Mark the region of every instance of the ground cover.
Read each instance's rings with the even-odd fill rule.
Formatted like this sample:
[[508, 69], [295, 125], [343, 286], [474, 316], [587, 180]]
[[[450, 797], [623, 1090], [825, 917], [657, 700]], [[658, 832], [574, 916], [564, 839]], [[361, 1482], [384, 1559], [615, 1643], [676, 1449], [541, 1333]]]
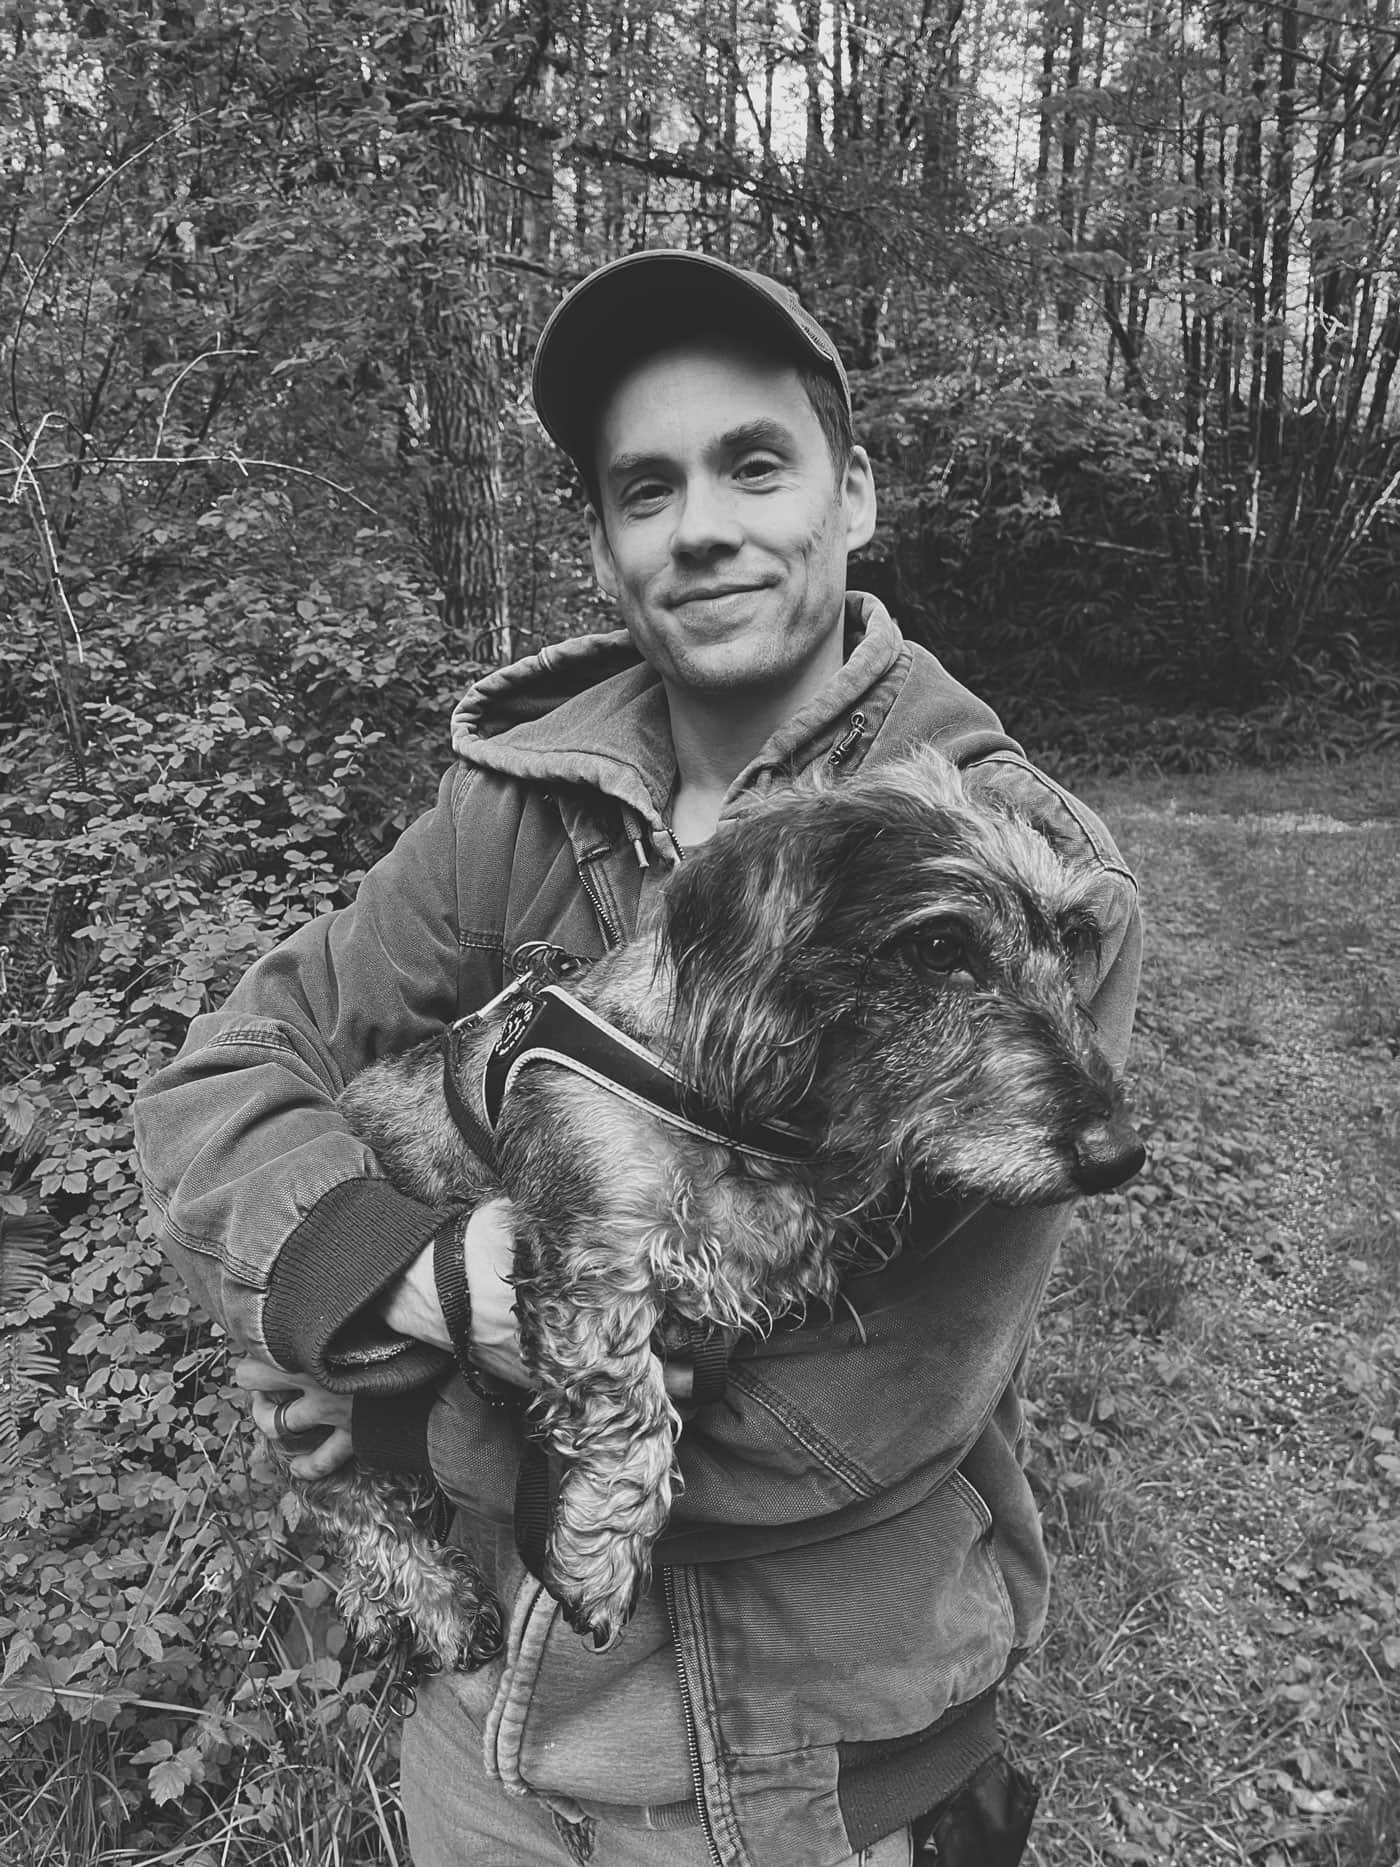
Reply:
[[1015, 1691], [1014, 1741], [1040, 1769], [1046, 1795], [1033, 1858], [1042, 1867], [1090, 1867], [1103, 1862], [1274, 1867], [1395, 1867], [1400, 1858], [1400, 1323], [1400, 763], [1392, 753], [1347, 766], [1124, 780], [1088, 787], [1144, 881], [1149, 942], [1134, 1073], [1153, 1158], [1139, 1185], [1085, 1213], [1067, 1247], [1043, 1325], [1034, 1378], [1036, 1457], [1057, 1571], [1051, 1632]]
[[[1010, 1694], [1013, 1743], [1044, 1785], [1033, 1867], [1400, 1867], [1400, 751], [1350, 763], [1084, 784], [1144, 879], [1149, 941], [1134, 1074], [1153, 1159], [1138, 1184], [1086, 1211], [1068, 1243], [1040, 1332], [1032, 1382], [1033, 1464], [1057, 1569], [1051, 1628]], [[74, 1623], [104, 1589], [137, 1598], [109, 1639], [141, 1647], [145, 1671], [71, 1667], [60, 1693], [37, 1689], [21, 1647], [12, 1645], [1, 1690], [0, 1845], [5, 1867], [404, 1867], [393, 1789], [395, 1720], [384, 1713], [382, 1685], [327, 1635], [328, 1590], [315, 1555], [286, 1531], [272, 1477], [210, 1363], [208, 1482], [179, 1479], [180, 1511], [141, 1540], [103, 1550]], [[67, 1587], [63, 1537], [80, 1551], [94, 1532], [90, 1515], [65, 1517], [58, 1500], [33, 1533], [46, 1597]], [[229, 1695], [206, 1705], [193, 1689], [227, 1657]], [[92, 1501], [118, 1523], [116, 1488]]]

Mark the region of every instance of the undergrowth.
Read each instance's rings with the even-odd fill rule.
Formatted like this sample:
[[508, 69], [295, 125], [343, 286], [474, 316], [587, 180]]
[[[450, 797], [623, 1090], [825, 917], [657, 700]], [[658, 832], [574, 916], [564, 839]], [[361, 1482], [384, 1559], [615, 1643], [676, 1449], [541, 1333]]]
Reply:
[[[290, 560], [257, 585], [247, 576], [167, 607], [114, 597], [104, 631], [65, 675], [76, 711], [55, 718], [42, 615], [21, 614], [21, 632], [0, 641], [0, 1439], [0, 1857], [35, 1867], [93, 1867], [115, 1861], [241, 1864], [402, 1859], [391, 1796], [393, 1727], [379, 1715], [385, 1685], [323, 1628], [326, 1584], [283, 1524], [270, 1472], [249, 1470], [247, 1408], [230, 1390], [225, 1357], [157, 1250], [131, 1155], [130, 1097], [256, 957], [296, 925], [348, 898], [358, 874], [413, 816], [434, 776], [423, 743], [444, 740], [446, 656], [431, 608], [405, 581], [349, 561], [337, 591], [309, 590]], [[270, 567], [281, 515], [250, 495], [239, 522], [267, 526]]]
[[[1036, 1350], [1034, 1461], [1057, 1571], [1050, 1633], [1014, 1690], [1013, 1738], [1046, 1786], [1033, 1858], [1046, 1867], [1122, 1862], [1189, 1867], [1393, 1867], [1400, 1856], [1400, 1413], [1400, 1090], [1394, 1076], [1389, 987], [1400, 951], [1400, 828], [1273, 828], [1253, 815], [1213, 816], [1211, 787], [1186, 781], [1150, 810], [1133, 809], [1133, 784], [1113, 784], [1097, 801], [1123, 818], [1122, 843], [1147, 883], [1148, 957], [1133, 1073], [1151, 1157], [1143, 1179], [1082, 1215], [1065, 1249]], [[1314, 771], [1306, 792], [1325, 819], [1328, 785]]]
[[[289, 1527], [217, 1345], [156, 1252], [130, 1155], [129, 1095], [257, 955], [294, 924], [335, 904], [426, 798], [448, 701], [463, 682], [420, 595], [357, 561], [342, 589], [307, 592], [297, 573], [139, 613], [116, 598], [75, 692], [76, 730], [62, 728], [36, 631], [0, 647], [0, 1270], [0, 1858], [34, 1867], [399, 1866], [406, 1858], [394, 1793], [396, 1725], [383, 1675], [363, 1665], [334, 1621], [320, 1561]], [[1032, 1404], [1034, 1467], [1059, 1572], [1051, 1632], [1016, 1689], [1016, 1742], [1045, 1783], [1042, 1866], [1250, 1860], [1262, 1867], [1394, 1867], [1396, 1680], [1397, 1445], [1395, 971], [1368, 893], [1385, 851], [1310, 859], [1244, 827], [1218, 847], [1130, 816], [1126, 845], [1148, 875], [1153, 933], [1135, 1070], [1153, 1162], [1140, 1184], [1095, 1206], [1073, 1235], [1045, 1321]], [[1325, 1129], [1317, 1158], [1343, 1157], [1324, 1207], [1281, 1205], [1280, 1145], [1302, 1146], [1278, 1099], [1279, 1005], [1259, 955], [1284, 968], [1344, 1068], [1311, 1114]], [[1325, 1210], [1332, 1319], [1314, 1395], [1288, 1397], [1289, 1321], [1270, 1300]], [[249, 525], [278, 519], [251, 500]]]

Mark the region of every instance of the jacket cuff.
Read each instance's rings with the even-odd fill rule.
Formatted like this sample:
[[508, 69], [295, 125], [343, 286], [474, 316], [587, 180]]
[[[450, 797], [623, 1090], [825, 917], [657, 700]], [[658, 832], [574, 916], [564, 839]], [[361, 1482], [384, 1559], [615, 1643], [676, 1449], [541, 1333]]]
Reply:
[[400, 1396], [359, 1391], [352, 1400], [351, 1436], [355, 1458], [361, 1466], [385, 1471], [433, 1476], [428, 1447], [428, 1419], [439, 1396], [435, 1387], [421, 1387]]
[[272, 1268], [264, 1314], [264, 1333], [271, 1355], [283, 1366], [304, 1371], [333, 1392], [401, 1393], [451, 1369], [452, 1357], [443, 1349], [393, 1333], [371, 1305], [424, 1249], [442, 1215], [377, 1178], [339, 1183], [324, 1194], [287, 1239]]

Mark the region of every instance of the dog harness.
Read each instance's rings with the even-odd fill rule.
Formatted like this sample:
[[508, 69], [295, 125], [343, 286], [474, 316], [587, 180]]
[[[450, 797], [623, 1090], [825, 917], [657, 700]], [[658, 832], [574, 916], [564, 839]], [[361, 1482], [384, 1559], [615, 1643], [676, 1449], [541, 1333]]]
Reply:
[[[762, 1160], [791, 1163], [808, 1157], [811, 1144], [794, 1129], [779, 1123], [757, 1124], [736, 1134], [723, 1111], [700, 1094], [644, 1046], [557, 984], [543, 981], [578, 970], [582, 963], [546, 946], [525, 957], [526, 973], [481, 1011], [451, 1027], [444, 1040], [444, 1092], [454, 1123], [478, 1157], [495, 1168], [494, 1137], [505, 1101], [521, 1069], [543, 1061], [567, 1069], [698, 1140], [732, 1149]], [[510, 1004], [504, 1024], [483, 1069], [479, 1094], [483, 1121], [460, 1094], [455, 1067], [456, 1033], [474, 1029], [504, 1002]]]
[[532, 1063], [549, 1062], [565, 1068], [699, 1140], [736, 1149], [750, 1156], [776, 1161], [799, 1161], [811, 1152], [807, 1140], [791, 1128], [776, 1124], [755, 1124], [740, 1135], [733, 1132], [722, 1110], [709, 1102], [645, 1047], [559, 986], [550, 986], [513, 1006], [483, 1072], [482, 1099], [488, 1123], [494, 1132], [505, 1100], [520, 1071]]

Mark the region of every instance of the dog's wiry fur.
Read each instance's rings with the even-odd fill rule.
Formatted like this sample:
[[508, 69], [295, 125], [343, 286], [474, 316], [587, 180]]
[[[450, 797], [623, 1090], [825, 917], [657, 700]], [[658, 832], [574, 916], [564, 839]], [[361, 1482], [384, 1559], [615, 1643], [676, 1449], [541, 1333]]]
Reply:
[[[673, 1445], [679, 1426], [655, 1347], [664, 1315], [763, 1332], [778, 1315], [835, 1299], [842, 1273], [866, 1251], [892, 1248], [898, 1214], [916, 1186], [1015, 1206], [1061, 1202], [1126, 1179], [1142, 1161], [1117, 1083], [1079, 998], [1095, 975], [1097, 870], [1062, 859], [1045, 836], [1008, 810], [971, 795], [947, 761], [925, 750], [847, 782], [805, 780], [759, 799], [675, 872], [650, 928], [569, 984], [580, 999], [667, 1060], [727, 1114], [736, 1134], [762, 1121], [792, 1124], [811, 1140], [810, 1156], [791, 1164], [696, 1140], [579, 1076], [541, 1063], [520, 1070], [497, 1129], [500, 1183], [515, 1205], [518, 1305], [524, 1361], [538, 1383], [533, 1427], [564, 1463], [545, 1576], [575, 1626], [603, 1647], [618, 1638], [642, 1588], [678, 1482]], [[315, 1512], [338, 1529], [348, 1573], [342, 1603], [360, 1631], [383, 1632], [403, 1616], [422, 1649], [450, 1666], [479, 1660], [499, 1638], [499, 1618], [469, 1566], [408, 1526], [418, 1495], [382, 1475], [351, 1470], [306, 1488]], [[367, 1069], [342, 1097], [344, 1111], [400, 1189], [432, 1204], [473, 1207], [490, 1187], [444, 1106], [441, 1046], [431, 1043]], [[458, 1037], [454, 1065], [463, 1093], [473, 1098], [500, 1019]]]

